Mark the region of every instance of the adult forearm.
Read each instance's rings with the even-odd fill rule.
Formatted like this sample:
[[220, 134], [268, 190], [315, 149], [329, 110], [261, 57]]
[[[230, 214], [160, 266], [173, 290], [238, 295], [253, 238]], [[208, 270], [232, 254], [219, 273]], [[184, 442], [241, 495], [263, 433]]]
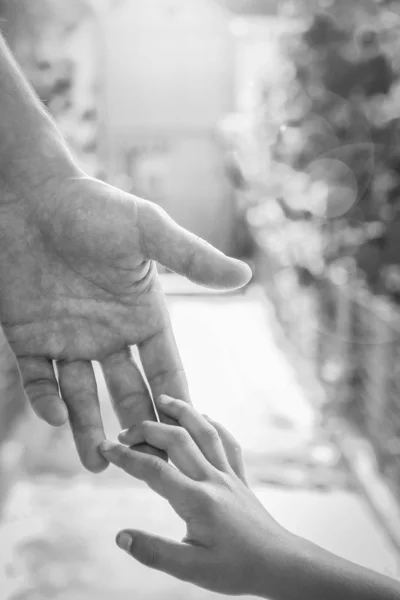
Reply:
[[13, 188], [21, 186], [25, 187], [38, 185], [50, 178], [57, 172], [70, 169], [72, 173], [76, 168], [63, 139], [49, 115], [19, 68], [0, 33], [0, 182]]
[[336, 556], [305, 540], [298, 538], [293, 538], [293, 552], [288, 552], [287, 561], [277, 571], [277, 579], [273, 586], [275, 595], [271, 596], [271, 582], [263, 581], [263, 587], [259, 587], [259, 595], [270, 600], [391, 600], [400, 600], [400, 583], [396, 581]]

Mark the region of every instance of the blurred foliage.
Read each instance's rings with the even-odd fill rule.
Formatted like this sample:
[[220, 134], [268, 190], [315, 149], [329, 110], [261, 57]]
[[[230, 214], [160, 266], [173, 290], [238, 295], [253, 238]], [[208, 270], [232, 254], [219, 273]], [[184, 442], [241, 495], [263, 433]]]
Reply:
[[223, 7], [227, 8], [235, 13], [241, 14], [260, 15], [271, 14], [275, 14], [277, 9], [275, 0], [219, 0]]
[[400, 488], [400, 416], [398, 400], [400, 385], [399, 357], [400, 345], [400, 112], [400, 2], [341, 0], [299, 0], [296, 4], [283, 1], [282, 31], [274, 81], [264, 78], [260, 86], [259, 100], [237, 144], [248, 200], [248, 221], [259, 249], [259, 272], [286, 335], [300, 354], [307, 359], [326, 392], [323, 414], [343, 417], [372, 442], [381, 472], [399, 498]]
[[396, 296], [400, 288], [400, 204], [398, 199], [400, 184], [400, 4], [395, 2], [359, 2], [355, 0], [320, 2], [303, 0], [293, 10], [293, 2], [282, 3], [287, 25], [280, 39], [279, 85], [264, 81], [253, 134], [259, 165], [250, 185], [253, 189], [261, 184], [262, 193], [252, 197], [251, 220], [264, 220], [270, 236], [269, 225], [274, 233], [273, 244], [278, 244], [286, 265], [292, 262], [294, 267], [314, 277], [320, 276], [332, 262], [342, 259], [355, 261], [370, 287], [377, 292]]

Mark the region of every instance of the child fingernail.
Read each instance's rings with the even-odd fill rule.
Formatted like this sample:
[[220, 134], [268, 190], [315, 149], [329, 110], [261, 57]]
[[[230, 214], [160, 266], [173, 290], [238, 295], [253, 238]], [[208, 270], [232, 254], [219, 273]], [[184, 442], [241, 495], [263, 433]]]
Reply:
[[171, 403], [172, 401], [172, 399], [167, 396], [163, 395], [158, 398], [158, 402], [162, 405], [167, 405]]
[[125, 532], [123, 532], [117, 535], [116, 542], [118, 547], [128, 553], [130, 552], [131, 547], [132, 543], [132, 539], [130, 535]]
[[118, 445], [114, 443], [107, 440], [105, 440], [101, 442], [100, 447], [100, 451], [105, 454], [113, 452], [113, 451]]

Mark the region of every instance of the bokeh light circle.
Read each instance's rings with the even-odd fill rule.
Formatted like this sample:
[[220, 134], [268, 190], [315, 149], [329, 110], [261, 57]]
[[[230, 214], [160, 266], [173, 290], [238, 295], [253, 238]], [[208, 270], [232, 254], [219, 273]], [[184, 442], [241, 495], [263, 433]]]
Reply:
[[352, 170], [343, 162], [335, 158], [322, 158], [314, 161], [309, 165], [306, 171], [309, 178], [309, 211], [315, 216], [328, 219], [341, 217], [350, 211], [356, 203], [358, 198], [358, 187], [356, 178]]

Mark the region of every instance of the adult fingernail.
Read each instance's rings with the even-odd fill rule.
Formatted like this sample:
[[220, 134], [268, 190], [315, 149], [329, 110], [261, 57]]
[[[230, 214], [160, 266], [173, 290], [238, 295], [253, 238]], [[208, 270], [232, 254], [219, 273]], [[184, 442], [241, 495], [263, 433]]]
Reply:
[[119, 533], [116, 539], [117, 546], [121, 549], [128, 553], [130, 552], [131, 547], [132, 543], [132, 539], [130, 535], [126, 532], [123, 532]]

